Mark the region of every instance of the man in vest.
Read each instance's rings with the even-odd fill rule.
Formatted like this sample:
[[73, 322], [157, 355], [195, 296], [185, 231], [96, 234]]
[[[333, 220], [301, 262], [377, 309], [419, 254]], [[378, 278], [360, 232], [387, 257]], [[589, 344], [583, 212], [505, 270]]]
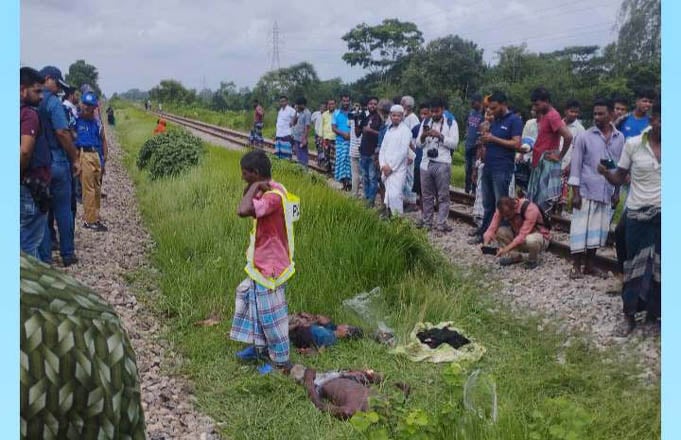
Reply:
[[[537, 267], [539, 254], [548, 248], [550, 239], [549, 230], [544, 224], [542, 215], [537, 205], [525, 199], [514, 199], [505, 196], [500, 198], [490, 224], [483, 236], [483, 242], [485, 246], [495, 240], [501, 245], [496, 254], [499, 259], [499, 265], [504, 266], [518, 263], [523, 261], [522, 251], [528, 253], [525, 265], [529, 270]], [[511, 226], [502, 226], [502, 221], [507, 223]]]
[[92, 92], [86, 92], [81, 99], [81, 113], [76, 122], [76, 129], [77, 137], [75, 144], [80, 152], [81, 178], [83, 204], [84, 210], [84, 228], [99, 232], [107, 231], [107, 227], [101, 223], [99, 216], [101, 197], [101, 176], [103, 172], [100, 151], [105, 162], [108, 152], [107, 145], [100, 133], [100, 126], [94, 115], [98, 102], [96, 95]]
[[[61, 101], [57, 95], [60, 89], [69, 87], [64, 81], [60, 70], [53, 66], [46, 66], [39, 73], [45, 77], [43, 93], [43, 99], [40, 104], [39, 111], [42, 129], [50, 150], [51, 159], [50, 172], [51, 176], [50, 185], [50, 209], [53, 211], [58, 230], [60, 254], [64, 266], [70, 266], [78, 261], [75, 254], [73, 219], [71, 209], [72, 176], [80, 176], [80, 164], [78, 151], [73, 144], [73, 138]], [[39, 251], [40, 259], [47, 263], [52, 263], [52, 240], [46, 222], [44, 235]]]
[[254, 344], [236, 354], [240, 359], [269, 357], [274, 366], [285, 371], [290, 368], [289, 357], [288, 309], [285, 294], [286, 283], [295, 272], [293, 222], [298, 218], [299, 210], [295, 196], [289, 194], [283, 186], [271, 179], [271, 162], [262, 150], [254, 150], [241, 157], [242, 176], [248, 185], [237, 211], [239, 217], [253, 217], [254, 221], [247, 257], [246, 271], [249, 276], [237, 286], [235, 310], [230, 336], [232, 340]]
[[38, 250], [46, 230], [47, 216], [47, 209], [49, 205], [49, 193], [50, 167], [51, 161], [49, 148], [41, 131], [39, 116], [35, 108], [41, 102], [44, 77], [39, 72], [29, 67], [22, 67], [20, 71], [20, 239], [20, 249], [33, 257], [39, 258]]

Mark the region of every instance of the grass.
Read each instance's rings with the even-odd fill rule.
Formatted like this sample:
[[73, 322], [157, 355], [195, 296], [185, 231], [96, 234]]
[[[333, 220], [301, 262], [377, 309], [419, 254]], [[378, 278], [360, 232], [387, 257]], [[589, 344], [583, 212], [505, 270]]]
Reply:
[[[324, 181], [292, 165], [274, 161], [274, 177], [302, 199], [303, 216], [296, 226], [296, 262], [298, 271], [286, 291], [290, 310], [326, 313], [337, 320], [363, 324], [341, 306], [341, 300], [380, 285], [386, 295], [386, 313], [399, 336], [404, 337], [418, 320], [452, 320], [488, 349], [477, 366], [495, 377], [499, 396], [499, 421], [491, 427], [479, 422], [475, 429], [455, 435], [462, 439], [524, 439], [530, 436], [532, 413], [552, 411], [548, 399], [562, 398], [585, 410], [590, 418], [586, 439], [637, 439], [660, 438], [659, 383], [650, 388], [639, 383], [633, 361], [616, 360], [613, 352], [598, 352], [581, 342], [562, 348], [565, 337], [552, 329], [538, 330], [538, 318], [510, 315], [480, 287], [485, 272], [461, 272], [430, 247], [425, 236], [404, 222], [381, 222], [374, 213], [328, 188]], [[168, 338], [187, 359], [185, 372], [196, 385], [199, 409], [212, 416], [227, 437], [241, 439], [358, 439], [350, 424], [336, 420], [314, 409], [301, 387], [278, 375], [259, 377], [253, 366], [238, 363], [233, 356], [240, 345], [227, 340], [236, 286], [244, 277], [244, 257], [250, 222], [234, 215], [243, 188], [238, 163], [241, 154], [211, 146], [199, 167], [178, 178], [153, 181], [135, 168], [136, 152], [153, 130], [154, 119], [131, 107], [122, 108], [116, 129], [126, 154], [125, 162], [133, 179], [145, 222], [156, 243], [152, 261], [160, 271], [161, 300], [155, 305], [168, 324]], [[320, 369], [371, 368], [386, 374], [389, 381], [410, 382], [414, 391], [406, 406], [433, 411], [449, 400], [440, 365], [414, 363], [389, 354], [384, 347], [366, 339], [342, 344], [314, 357], [292, 356], [292, 360]], [[224, 318], [219, 326], [206, 328], [192, 326], [215, 310]], [[556, 362], [558, 351], [565, 351], [566, 364]]]

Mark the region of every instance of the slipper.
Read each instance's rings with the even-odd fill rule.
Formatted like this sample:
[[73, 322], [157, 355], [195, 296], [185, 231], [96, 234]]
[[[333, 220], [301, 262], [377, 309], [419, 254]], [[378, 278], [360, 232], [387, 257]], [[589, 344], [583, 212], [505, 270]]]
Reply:
[[572, 280], [582, 279], [584, 276], [578, 269], [577, 271], [574, 267], [570, 269], [569, 278]]

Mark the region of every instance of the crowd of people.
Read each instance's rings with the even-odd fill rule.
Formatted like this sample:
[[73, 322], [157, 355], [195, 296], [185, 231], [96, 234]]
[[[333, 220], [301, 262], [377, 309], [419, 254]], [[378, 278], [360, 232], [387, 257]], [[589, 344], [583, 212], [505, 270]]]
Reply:
[[[538, 267], [541, 253], [548, 248], [551, 236], [551, 215], [560, 215], [571, 206], [570, 247], [573, 263], [569, 276], [573, 279], [607, 276], [594, 265], [596, 250], [605, 247], [620, 199], [620, 187], [626, 188], [627, 200], [614, 234], [623, 285], [622, 289], [629, 331], [635, 326], [634, 314], [645, 309], [649, 320], [656, 321], [660, 316], [659, 294], [660, 238], [660, 107], [653, 89], [638, 89], [632, 112], [626, 99], [619, 97], [608, 99], [595, 98], [589, 110], [594, 125], [586, 129], [581, 120], [582, 105], [574, 98], [565, 103], [562, 115], [554, 106], [549, 91], [540, 86], [531, 92], [531, 118], [523, 122], [521, 111], [512, 107], [505, 93], [498, 91], [486, 96], [475, 94], [470, 98], [470, 109], [461, 122], [466, 132], [460, 137], [458, 123], [443, 99], [436, 98], [417, 106], [411, 95], [389, 99], [371, 97], [353, 104], [348, 94], [342, 94], [339, 101], [330, 98], [310, 114], [305, 97], [296, 98], [295, 108], [281, 95], [276, 123], [275, 155], [281, 159], [296, 160], [307, 167], [309, 159], [308, 137], [313, 133], [318, 165], [330, 172], [343, 188], [373, 207], [378, 200], [384, 217], [401, 216], [405, 211], [420, 210], [419, 227], [445, 234], [452, 230], [448, 223], [453, 152], [462, 144], [465, 173], [464, 191], [475, 198], [473, 213], [478, 223], [468, 244], [481, 244], [484, 252], [496, 254], [500, 266], [524, 262], [528, 270]], [[263, 107], [256, 102], [253, 133], [262, 144]]]
[[[102, 179], [108, 154], [108, 147], [101, 119], [99, 98], [91, 86], [84, 83], [78, 90], [65, 82], [60, 70], [53, 66], [47, 66], [39, 71], [30, 67], [20, 67], [20, 247], [22, 251], [48, 264], [53, 264], [53, 251], [59, 251], [62, 265], [66, 267], [77, 263], [74, 235], [78, 204], [82, 203], [82, 228], [96, 232], [105, 232], [108, 228], [101, 222], [100, 213]], [[110, 124], [115, 124], [114, 110], [110, 106], [105, 110]]]

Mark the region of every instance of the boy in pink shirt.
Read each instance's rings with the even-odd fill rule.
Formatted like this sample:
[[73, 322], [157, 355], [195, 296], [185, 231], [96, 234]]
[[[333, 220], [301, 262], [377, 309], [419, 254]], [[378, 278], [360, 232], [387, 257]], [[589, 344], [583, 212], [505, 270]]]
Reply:
[[293, 235], [291, 211], [287, 206], [288, 194], [283, 186], [271, 179], [271, 163], [266, 154], [258, 149], [245, 154], [241, 161], [242, 177], [248, 186], [245, 190], [237, 212], [240, 217], [252, 217], [254, 221], [247, 257], [246, 271], [249, 276], [237, 286], [235, 311], [230, 336], [232, 340], [254, 344], [236, 354], [242, 359], [269, 357], [276, 367], [286, 370], [290, 367], [289, 356], [288, 311], [285, 295], [285, 284], [295, 271], [293, 260]]

